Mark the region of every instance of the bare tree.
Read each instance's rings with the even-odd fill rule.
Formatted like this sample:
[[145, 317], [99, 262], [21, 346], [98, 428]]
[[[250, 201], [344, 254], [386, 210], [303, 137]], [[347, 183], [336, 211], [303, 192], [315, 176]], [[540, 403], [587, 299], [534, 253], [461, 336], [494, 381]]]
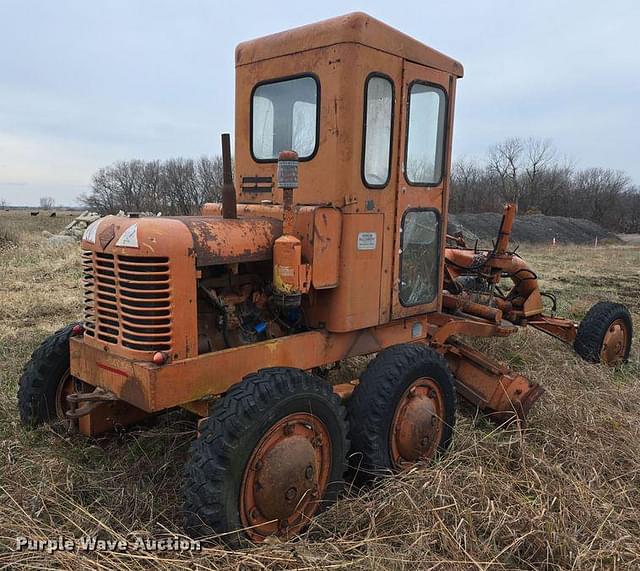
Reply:
[[518, 204], [520, 199], [521, 191], [520, 176], [523, 169], [522, 160], [524, 152], [524, 147], [522, 141], [517, 138], [509, 138], [501, 143], [497, 144], [490, 150], [488, 166], [490, 172], [495, 176], [499, 191], [504, 200]]
[[53, 197], [41, 197], [39, 200], [39, 204], [41, 209], [46, 210], [50, 210], [54, 208], [55, 206], [55, 201]]
[[7, 208], [8, 204], [7, 200], [3, 198], [0, 198], [0, 208], [4, 209]]

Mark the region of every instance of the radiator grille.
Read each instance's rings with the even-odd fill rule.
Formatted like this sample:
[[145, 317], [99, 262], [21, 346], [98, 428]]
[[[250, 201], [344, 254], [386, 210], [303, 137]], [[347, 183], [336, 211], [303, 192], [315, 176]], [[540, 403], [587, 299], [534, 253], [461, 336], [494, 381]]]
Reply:
[[163, 351], [171, 349], [172, 333], [170, 268], [168, 257], [138, 257], [86, 251], [83, 255], [83, 280], [85, 291], [84, 317], [86, 334], [104, 342], [140, 351]]

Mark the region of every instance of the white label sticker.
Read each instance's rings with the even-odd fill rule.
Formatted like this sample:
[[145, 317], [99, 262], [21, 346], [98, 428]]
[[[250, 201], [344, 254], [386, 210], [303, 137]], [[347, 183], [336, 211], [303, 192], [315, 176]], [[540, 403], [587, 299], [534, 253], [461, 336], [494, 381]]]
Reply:
[[374, 232], [361, 232], [358, 234], [357, 245], [357, 250], [375, 250], [377, 242], [377, 234]]
[[116, 243], [116, 246], [123, 247], [139, 248], [137, 233], [137, 224], [133, 224], [133, 225], [126, 229]]
[[96, 233], [101, 219], [98, 219], [90, 224], [86, 229], [83, 235], [82, 239], [90, 243], [95, 244], [96, 238]]

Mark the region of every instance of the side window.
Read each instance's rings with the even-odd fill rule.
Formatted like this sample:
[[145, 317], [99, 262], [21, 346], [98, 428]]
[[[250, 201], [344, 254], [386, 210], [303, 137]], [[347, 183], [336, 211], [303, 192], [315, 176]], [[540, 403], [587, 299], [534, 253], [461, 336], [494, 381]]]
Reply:
[[439, 218], [435, 211], [429, 210], [414, 210], [405, 212], [402, 225], [402, 242], [400, 260], [400, 279], [399, 298], [402, 306], [414, 306], [432, 302], [435, 298], [438, 290], [439, 264]]
[[444, 135], [446, 116], [446, 97], [443, 89], [435, 86], [416, 82], [411, 85], [409, 97], [408, 124], [405, 165], [406, 180], [411, 184], [418, 185], [437, 185], [442, 179], [444, 147]]
[[388, 78], [374, 74], [367, 78], [365, 89], [364, 122], [364, 142], [362, 174], [365, 185], [374, 188], [381, 188], [387, 185], [390, 175], [393, 105], [393, 84]]
[[292, 79], [270, 82], [259, 85], [254, 90], [251, 103], [251, 148], [254, 159], [261, 161], [275, 161], [282, 150], [295, 150], [301, 160], [311, 158], [316, 151], [319, 114], [318, 94], [319, 88], [316, 79], [310, 76], [305, 76]]

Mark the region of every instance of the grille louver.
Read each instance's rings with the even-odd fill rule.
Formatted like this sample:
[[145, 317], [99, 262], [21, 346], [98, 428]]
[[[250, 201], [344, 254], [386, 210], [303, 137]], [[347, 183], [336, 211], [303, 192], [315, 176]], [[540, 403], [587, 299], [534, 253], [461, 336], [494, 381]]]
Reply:
[[172, 332], [170, 267], [168, 257], [141, 257], [118, 255], [96, 252], [83, 252], [83, 280], [85, 291], [85, 302], [84, 317], [86, 334], [101, 341], [139, 351], [167, 351], [171, 349]]

